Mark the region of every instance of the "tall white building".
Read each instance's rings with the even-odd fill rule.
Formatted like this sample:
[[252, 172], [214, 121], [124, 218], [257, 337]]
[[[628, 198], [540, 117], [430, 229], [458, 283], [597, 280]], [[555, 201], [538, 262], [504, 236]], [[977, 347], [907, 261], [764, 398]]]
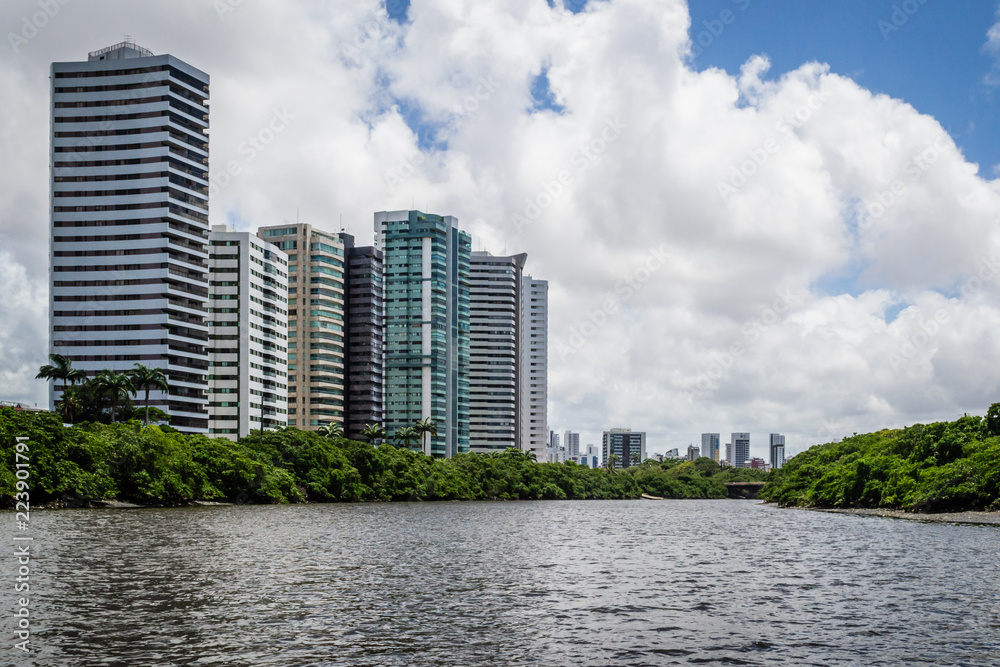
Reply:
[[568, 457], [573, 458], [580, 456], [580, 434], [569, 431], [565, 431], [563, 445], [564, 446]]
[[265, 430], [286, 426], [288, 419], [288, 375], [287, 371], [288, 317], [287, 305], [288, 265], [287, 255], [276, 247], [247, 232], [232, 231], [223, 225], [213, 227], [210, 235], [209, 370], [209, 434], [231, 438], [244, 437], [252, 430]]
[[522, 274], [527, 255], [496, 256], [484, 251], [471, 252], [470, 274], [470, 289], [469, 434], [471, 451], [485, 453], [504, 451], [509, 447], [521, 448], [522, 383], [520, 366], [522, 326]]
[[[207, 433], [208, 330], [205, 319], [208, 300], [208, 179], [209, 75], [170, 55], [156, 55], [129, 40], [89, 54], [88, 61], [51, 64], [51, 196], [50, 351], [65, 356], [91, 376], [105, 368], [123, 373], [137, 363], [163, 370], [169, 382], [169, 392], [151, 391], [150, 404], [169, 413], [172, 426], [189, 433]], [[49, 399], [54, 403], [58, 394], [53, 386]]]
[[746, 432], [735, 432], [731, 434], [731, 442], [732, 446], [731, 453], [732, 458], [728, 461], [733, 467], [742, 468], [747, 467], [747, 463], [750, 458], [750, 434]]
[[522, 284], [521, 363], [521, 448], [535, 453], [537, 462], [548, 460], [547, 383], [548, 285], [547, 281], [534, 279], [530, 276], [523, 276]]
[[773, 432], [770, 436], [770, 445], [769, 449], [770, 455], [770, 463], [771, 469], [777, 469], [783, 467], [785, 460], [785, 436]]

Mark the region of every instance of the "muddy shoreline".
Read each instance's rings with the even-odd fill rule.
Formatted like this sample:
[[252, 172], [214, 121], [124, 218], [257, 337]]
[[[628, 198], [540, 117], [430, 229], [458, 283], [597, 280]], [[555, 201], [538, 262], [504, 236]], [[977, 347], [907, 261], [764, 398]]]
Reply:
[[[863, 516], [872, 516], [932, 523], [944, 523], [1000, 526], [1000, 512], [971, 511], [948, 513], [917, 513], [898, 510], [875, 508], [823, 508], [801, 507], [788, 507], [783, 509], [792, 509]], [[764, 503], [774, 507], [780, 506], [769, 503]]]

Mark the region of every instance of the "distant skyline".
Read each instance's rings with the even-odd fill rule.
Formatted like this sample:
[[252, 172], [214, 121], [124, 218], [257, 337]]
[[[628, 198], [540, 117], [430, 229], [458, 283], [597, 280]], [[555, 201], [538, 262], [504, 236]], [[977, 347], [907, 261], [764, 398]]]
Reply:
[[750, 431], [755, 455], [766, 459], [767, 433], [785, 433], [789, 456], [813, 444], [860, 432], [984, 412], [1000, 395], [1000, 198], [1000, 122], [1000, 25], [995, 1], [948, 3], [915, 0], [820, 2], [633, 0], [435, 0], [372, 2], [192, 0], [100, 0], [63, 4], [20, 0], [0, 6], [6, 53], [0, 60], [0, 91], [8, 102], [0, 126], [0, 285], [0, 398], [45, 403], [46, 385], [33, 379], [47, 352], [49, 63], [78, 60], [129, 35], [157, 54], [172, 54], [211, 74], [211, 222], [247, 231], [296, 219], [370, 243], [373, 212], [414, 208], [457, 217], [478, 250], [528, 254], [524, 272], [549, 280], [549, 428], [581, 432], [581, 443], [599, 444], [603, 429], [621, 426], [647, 432], [650, 452], [699, 443], [701, 432]]

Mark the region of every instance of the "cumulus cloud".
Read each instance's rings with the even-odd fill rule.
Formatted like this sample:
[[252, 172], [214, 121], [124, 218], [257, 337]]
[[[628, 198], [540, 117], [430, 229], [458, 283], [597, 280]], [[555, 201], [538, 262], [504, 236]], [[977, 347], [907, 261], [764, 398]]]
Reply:
[[[786, 432], [790, 451], [857, 431], [980, 412], [1000, 397], [993, 369], [997, 361], [1000, 184], [979, 174], [936, 120], [902, 101], [873, 93], [819, 63], [805, 63], [791, 72], [773, 72], [764, 56], [751, 57], [738, 74], [690, 69], [690, 17], [682, 0], [590, 2], [579, 14], [537, 0], [427, 0], [412, 3], [403, 25], [389, 18], [378, 3], [265, 2], [240, 4], [219, 17], [208, 2], [104, 2], [69, 6], [0, 69], [5, 98], [20, 101], [0, 123], [6, 163], [0, 185], [3, 243], [32, 297], [43, 303], [47, 274], [47, 62], [77, 59], [129, 32], [158, 52], [171, 52], [212, 74], [212, 220], [248, 229], [296, 218], [371, 241], [373, 211], [412, 207], [455, 216], [492, 252], [528, 252], [527, 271], [550, 282], [550, 426], [581, 431], [588, 443], [612, 425], [648, 431], [651, 452], [696, 442], [699, 432], [752, 431], [754, 455], [763, 455], [767, 432]], [[7, 324], [17, 304], [3, 303], [3, 341], [20, 340], [31, 360], [45, 358], [45, 317], [18, 313], [22, 333]], [[28, 399], [43, 400], [44, 388], [26, 379], [32, 369], [0, 357], [0, 369]], [[252, 155], [245, 143], [276, 114], [285, 114], [287, 127]], [[538, 77], [544, 72], [552, 105], [537, 104]], [[18, 24], [17, 10], [0, 8], [3, 25]], [[221, 177], [231, 162], [237, 175]]]

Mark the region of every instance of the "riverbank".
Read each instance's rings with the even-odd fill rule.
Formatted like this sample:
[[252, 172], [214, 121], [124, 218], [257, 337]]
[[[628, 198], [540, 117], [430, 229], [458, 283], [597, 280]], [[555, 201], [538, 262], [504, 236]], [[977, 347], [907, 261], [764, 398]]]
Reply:
[[814, 446], [788, 459], [784, 465], [771, 472], [760, 499], [786, 506], [837, 508], [885, 508], [885, 512], [901, 511], [904, 519], [909, 512], [921, 517], [933, 514], [967, 512], [992, 514], [1000, 510], [1000, 402], [991, 406], [986, 419], [976, 416], [965, 416], [953, 422], [942, 422], [854, 435], [840, 441]]
[[[959, 512], [931, 513], [921, 513], [879, 508], [821, 508], [799, 507], [785, 507], [781, 509], [794, 509], [828, 513], [847, 514], [862, 516], [873, 516], [930, 523], [952, 523], [959, 524], [1000, 526], [1000, 512], [967, 511]], [[781, 507], [773, 503], [762, 503], [774, 507]]]
[[[255, 433], [236, 441], [183, 434], [167, 426], [143, 426], [138, 422], [65, 426], [53, 413], [29, 414], [0, 407], [0, 506], [14, 507], [18, 483], [29, 485], [32, 507], [83, 507], [185, 506], [199, 501], [241, 504], [476, 500], [637, 499], [643, 494], [663, 498], [725, 498], [730, 494], [726, 483], [762, 483], [766, 473], [757, 470], [723, 468], [707, 457], [695, 461], [649, 460], [622, 468], [594, 469], [572, 463], [537, 463], [529, 453], [512, 448], [488, 454], [462, 453], [447, 459], [429, 457], [418, 451], [385, 443], [378, 445], [291, 428]], [[14, 477], [15, 463], [30, 461], [30, 471]]]

